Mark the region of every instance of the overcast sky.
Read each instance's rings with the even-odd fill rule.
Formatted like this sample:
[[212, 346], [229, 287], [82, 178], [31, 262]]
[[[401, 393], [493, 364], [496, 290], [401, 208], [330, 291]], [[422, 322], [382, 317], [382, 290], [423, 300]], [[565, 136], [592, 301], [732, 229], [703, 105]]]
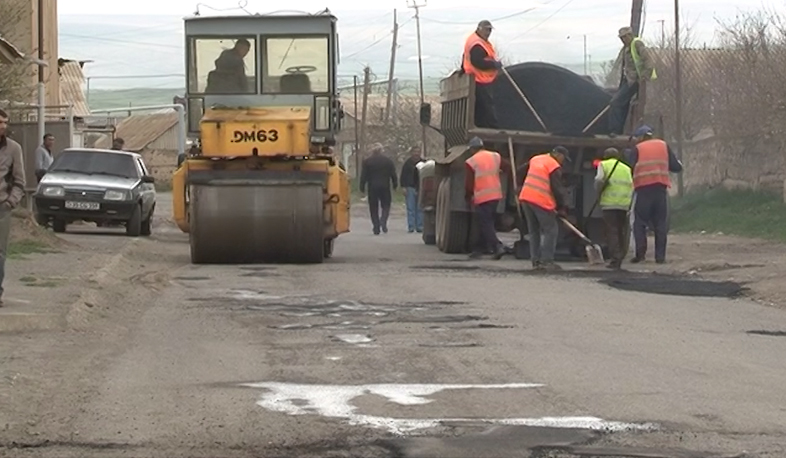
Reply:
[[[492, 40], [500, 53], [511, 62], [538, 60], [564, 64], [581, 64], [584, 56], [583, 36], [587, 34], [587, 49], [590, 63], [613, 59], [621, 46], [616, 34], [619, 27], [628, 24], [630, 16], [631, 0], [488, 0], [430, 0], [421, 11], [424, 59], [427, 76], [444, 76], [456, 66], [464, 39], [480, 19], [490, 19], [496, 25]], [[190, 0], [136, 0], [129, 2], [98, 0], [59, 0], [61, 50], [74, 58], [97, 59], [90, 72], [111, 73], [127, 72], [128, 55], [134, 46], [155, 42], [156, 53], [136, 62], [138, 66], [150, 59], [150, 66], [163, 72], [182, 72], [182, 17], [192, 15], [198, 6], [202, 15], [247, 14], [238, 8], [238, 0], [210, 0], [203, 3]], [[403, 78], [417, 74], [415, 22], [405, 0], [382, 0], [363, 2], [355, 0], [294, 0], [285, 4], [294, 10], [316, 12], [327, 7], [338, 17], [343, 73], [359, 73], [366, 64], [383, 69], [387, 66], [393, 8], [397, 8], [400, 28], [397, 74]], [[690, 27], [694, 46], [712, 45], [719, 29], [718, 21], [731, 21], [740, 11], [763, 10], [786, 12], [786, 0], [681, 0], [681, 21]], [[669, 0], [645, 0], [644, 37], [649, 41], [660, 41], [662, 25], [667, 35], [673, 31], [673, 2]], [[246, 12], [271, 13], [270, 1], [249, 0], [244, 3]], [[127, 28], [120, 32], [113, 32], [112, 26]]]

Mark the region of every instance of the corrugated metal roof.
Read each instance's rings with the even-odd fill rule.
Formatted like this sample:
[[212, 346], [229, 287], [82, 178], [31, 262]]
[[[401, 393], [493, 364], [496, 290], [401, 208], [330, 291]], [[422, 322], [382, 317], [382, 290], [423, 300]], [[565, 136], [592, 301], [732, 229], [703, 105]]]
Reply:
[[84, 91], [85, 77], [82, 68], [82, 64], [76, 61], [64, 59], [59, 60], [60, 95], [61, 103], [65, 105], [69, 104], [73, 104], [73, 116], [84, 118], [90, 116], [90, 110], [86, 100]]
[[[138, 152], [142, 150], [152, 142], [177, 125], [178, 121], [178, 114], [173, 110], [167, 113], [133, 115], [122, 120], [116, 127], [114, 138], [120, 137], [125, 141], [124, 150]], [[110, 148], [112, 143], [112, 138], [108, 135], [96, 141], [95, 148]]]
[[20, 59], [24, 57], [24, 54], [14, 45], [0, 34], [0, 59], [5, 62], [9, 63], [15, 59]]

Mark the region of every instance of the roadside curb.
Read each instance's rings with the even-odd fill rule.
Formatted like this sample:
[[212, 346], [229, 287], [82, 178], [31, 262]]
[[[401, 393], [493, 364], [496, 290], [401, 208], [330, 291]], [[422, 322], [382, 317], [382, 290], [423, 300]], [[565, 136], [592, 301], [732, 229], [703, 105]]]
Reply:
[[[11, 333], [54, 330], [85, 323], [87, 315], [85, 304], [95, 300], [97, 291], [94, 286], [87, 286], [80, 291], [78, 299], [67, 307], [63, 313], [28, 313], [6, 312], [0, 314], [0, 334]], [[137, 246], [140, 239], [136, 238], [128, 242], [119, 252], [115, 254], [101, 267], [87, 276], [99, 285], [116, 269], [127, 255]]]

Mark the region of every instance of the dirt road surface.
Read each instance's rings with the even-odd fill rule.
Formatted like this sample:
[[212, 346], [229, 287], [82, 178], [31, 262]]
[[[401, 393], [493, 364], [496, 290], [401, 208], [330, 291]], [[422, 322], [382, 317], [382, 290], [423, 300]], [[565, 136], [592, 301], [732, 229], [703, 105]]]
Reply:
[[[160, 195], [154, 237], [134, 239], [89, 229], [63, 236], [74, 245], [60, 252], [8, 261], [7, 307], [0, 312], [0, 457], [469, 457], [786, 457], [786, 316], [772, 279], [783, 258], [778, 246], [742, 240], [729, 252], [723, 235], [673, 236], [669, 265], [644, 264], [637, 272], [611, 273], [576, 263], [558, 275], [534, 275], [521, 260], [471, 261], [423, 246], [417, 234], [406, 234], [401, 216], [394, 217], [389, 235], [373, 236], [362, 209], [356, 210], [352, 233], [339, 238], [334, 258], [318, 266], [190, 266], [187, 239], [169, 221], [168, 195]], [[749, 282], [747, 292], [728, 278]]]

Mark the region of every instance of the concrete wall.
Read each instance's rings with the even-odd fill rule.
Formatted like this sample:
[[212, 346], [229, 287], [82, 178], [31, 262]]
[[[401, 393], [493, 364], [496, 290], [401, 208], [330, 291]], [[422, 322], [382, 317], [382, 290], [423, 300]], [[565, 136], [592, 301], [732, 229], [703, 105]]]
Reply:
[[[27, 189], [32, 191], [36, 188], [35, 167], [35, 149], [42, 144], [42, 140], [39, 136], [37, 122], [22, 122], [10, 124], [10, 132], [9, 136], [21, 144], [25, 154], [25, 165]], [[46, 132], [55, 136], [56, 141], [54, 154], [55, 158], [61, 150], [71, 147], [72, 137], [68, 121], [50, 121], [46, 123]]]
[[171, 185], [171, 178], [176, 168], [177, 162], [177, 149], [158, 150], [147, 148], [140, 152], [151, 175], [155, 177], [157, 186], [162, 186], [167, 187]]
[[685, 164], [684, 181], [687, 190], [717, 186], [723, 186], [730, 189], [749, 189], [783, 195], [786, 191], [783, 184], [786, 179], [786, 155], [783, 146], [771, 140], [759, 138], [743, 139], [715, 136], [703, 140], [686, 142], [683, 155]]

